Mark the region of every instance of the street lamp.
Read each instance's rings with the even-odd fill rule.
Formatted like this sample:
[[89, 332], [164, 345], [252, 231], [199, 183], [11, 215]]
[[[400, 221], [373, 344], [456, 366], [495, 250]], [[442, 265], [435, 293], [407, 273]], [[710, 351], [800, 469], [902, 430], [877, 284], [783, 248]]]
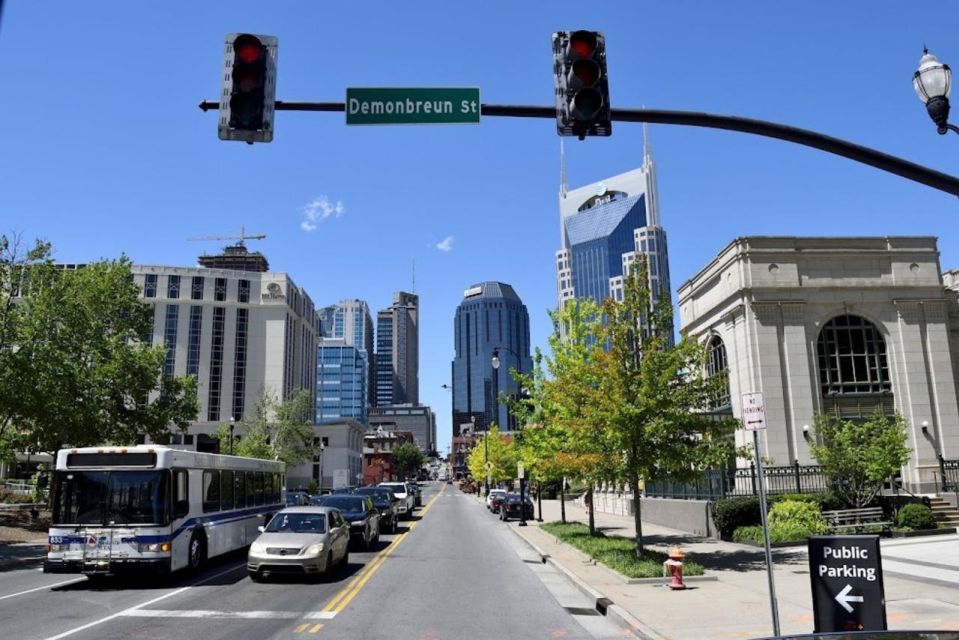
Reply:
[[234, 455], [234, 440], [235, 420], [235, 416], [231, 415], [230, 420], [229, 433], [230, 455]]
[[938, 134], [944, 135], [949, 129], [959, 134], [959, 127], [948, 123], [948, 119], [950, 108], [948, 97], [951, 89], [951, 71], [948, 65], [942, 63], [924, 47], [924, 51], [918, 70], [914, 73], [913, 85], [919, 99], [926, 105], [929, 115], [936, 125]]

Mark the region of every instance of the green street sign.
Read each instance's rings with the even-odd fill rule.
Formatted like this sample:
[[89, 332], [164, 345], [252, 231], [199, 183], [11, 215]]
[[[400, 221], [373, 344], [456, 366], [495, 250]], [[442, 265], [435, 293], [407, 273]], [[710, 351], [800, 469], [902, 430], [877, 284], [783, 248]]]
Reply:
[[480, 120], [480, 103], [479, 88], [347, 88], [345, 105], [346, 125], [404, 124], [478, 124]]

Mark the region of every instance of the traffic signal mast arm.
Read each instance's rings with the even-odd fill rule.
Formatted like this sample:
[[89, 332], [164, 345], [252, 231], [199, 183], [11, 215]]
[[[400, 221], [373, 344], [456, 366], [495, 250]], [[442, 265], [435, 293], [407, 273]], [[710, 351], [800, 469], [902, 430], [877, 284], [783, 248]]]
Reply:
[[[681, 125], [730, 130], [774, 138], [818, 149], [862, 163], [959, 197], [959, 178], [935, 170], [876, 150], [817, 132], [763, 120], [699, 112], [647, 109], [624, 109], [611, 108], [611, 121]], [[483, 104], [480, 111], [482, 116], [494, 116], [556, 119], [556, 106], [510, 105]], [[345, 112], [344, 102], [291, 102], [275, 101], [275, 111]], [[202, 101], [199, 106], [204, 111], [218, 108], [220, 103], [213, 101]]]

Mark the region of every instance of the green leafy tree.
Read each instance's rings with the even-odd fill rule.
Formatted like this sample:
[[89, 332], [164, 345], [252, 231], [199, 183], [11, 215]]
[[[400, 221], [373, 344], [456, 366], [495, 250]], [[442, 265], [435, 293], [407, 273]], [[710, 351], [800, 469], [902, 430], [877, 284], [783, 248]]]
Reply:
[[502, 434], [494, 423], [486, 434], [477, 439], [467, 459], [467, 466], [472, 477], [479, 483], [484, 482], [487, 474], [485, 464], [487, 460], [491, 463], [490, 476], [491, 482], [500, 482], [515, 478], [517, 470], [517, 458], [513, 438]]
[[0, 295], [0, 430], [0, 448], [38, 450], [52, 452], [64, 446], [88, 446], [107, 443], [132, 444], [144, 435], [157, 442], [168, 442], [172, 429], [184, 430], [197, 413], [196, 382], [193, 377], [176, 378], [163, 375], [165, 347], [149, 345], [143, 338], [152, 330], [153, 307], [140, 301], [128, 258], [100, 261], [76, 270], [56, 269], [49, 260], [49, 245], [39, 244], [18, 261], [7, 237], [0, 237], [0, 285], [5, 289]]
[[393, 465], [403, 479], [420, 468], [425, 461], [425, 457], [416, 445], [408, 442], [404, 442], [396, 447], [392, 450]]
[[[280, 402], [272, 392], [265, 392], [258, 398], [252, 419], [242, 421], [235, 426], [235, 435], [241, 436], [234, 443], [234, 453], [239, 456], [283, 461], [289, 468], [312, 459], [315, 453], [313, 440], [312, 400], [309, 390], [297, 390], [290, 399]], [[229, 451], [229, 427], [224, 423], [213, 436], [219, 441], [220, 451]]]
[[853, 507], [862, 507], [870, 504], [880, 490], [884, 481], [899, 471], [907, 463], [910, 450], [906, 445], [907, 440], [906, 431], [907, 423], [901, 415], [887, 416], [877, 411], [869, 420], [843, 420], [834, 416], [820, 414], [816, 416], [811, 447], [812, 454], [823, 468], [826, 475], [832, 479], [839, 494]]
[[632, 264], [625, 278], [622, 302], [607, 297], [602, 307], [605, 322], [598, 334], [606, 349], [596, 354], [596, 377], [600, 383], [596, 393], [592, 393], [591, 419], [604, 427], [603, 432], [619, 453], [617, 475], [625, 479], [633, 495], [636, 555], [643, 556], [643, 545], [639, 480], [654, 481], [668, 478], [681, 481], [690, 481], [707, 469], [722, 467], [736, 452], [732, 436], [736, 427], [734, 420], [718, 421], [706, 411], [719, 391], [720, 379], [704, 377], [706, 350], [694, 340], [685, 338], [675, 345], [671, 344], [673, 331], [672, 306], [666, 294], [654, 300], [649, 289], [646, 261], [641, 258]]

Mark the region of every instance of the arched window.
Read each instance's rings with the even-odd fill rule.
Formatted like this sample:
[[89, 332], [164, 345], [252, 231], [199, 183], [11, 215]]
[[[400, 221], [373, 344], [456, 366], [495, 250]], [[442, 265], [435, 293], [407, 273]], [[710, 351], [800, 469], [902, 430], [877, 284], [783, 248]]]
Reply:
[[823, 326], [817, 344], [819, 378], [825, 411], [847, 417], [865, 417], [879, 407], [887, 414], [893, 409], [890, 377], [884, 338], [874, 324], [864, 318], [853, 315], [841, 315], [832, 319]]
[[724, 344], [722, 340], [718, 335], [714, 335], [710, 340], [707, 346], [708, 354], [706, 365], [706, 373], [707, 379], [717, 375], [722, 375], [722, 389], [713, 404], [713, 409], [718, 409], [730, 406], [730, 392], [728, 372], [728, 363], [727, 356]]

